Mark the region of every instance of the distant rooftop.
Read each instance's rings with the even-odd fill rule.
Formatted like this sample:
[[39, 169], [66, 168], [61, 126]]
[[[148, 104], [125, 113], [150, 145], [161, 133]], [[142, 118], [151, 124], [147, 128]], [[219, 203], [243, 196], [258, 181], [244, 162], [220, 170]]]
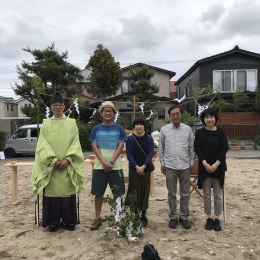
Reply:
[[4, 102], [15, 103], [16, 102], [13, 98], [9, 97], [0, 96], [0, 100]]

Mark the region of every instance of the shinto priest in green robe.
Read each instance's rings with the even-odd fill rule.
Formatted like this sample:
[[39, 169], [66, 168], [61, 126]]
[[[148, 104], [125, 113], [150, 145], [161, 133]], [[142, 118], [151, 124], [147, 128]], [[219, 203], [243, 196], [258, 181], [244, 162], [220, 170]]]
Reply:
[[[50, 213], [45, 216], [48, 210], [51, 198], [63, 198], [65, 199], [83, 191], [83, 170], [84, 158], [79, 140], [78, 129], [75, 120], [65, 117], [61, 118], [51, 118], [43, 120], [43, 127], [41, 128], [36, 150], [35, 161], [31, 178], [33, 190], [33, 195], [35, 196], [44, 190], [43, 197], [44, 195], [43, 202], [44, 205], [44, 198], [47, 206], [43, 205], [43, 226], [48, 226], [51, 222], [48, 218], [50, 219], [53, 217], [49, 217]], [[61, 161], [65, 159], [69, 160], [69, 164], [65, 170], [60, 170], [54, 166], [57, 161]], [[57, 204], [57, 199], [56, 202], [51, 204]], [[75, 202], [73, 205], [77, 203], [75, 198]], [[55, 209], [56, 205], [51, 210]], [[59, 222], [54, 224], [59, 225]], [[50, 198], [49, 201], [45, 199]], [[48, 206], [47, 210], [44, 209]], [[46, 222], [44, 219], [47, 218]]]

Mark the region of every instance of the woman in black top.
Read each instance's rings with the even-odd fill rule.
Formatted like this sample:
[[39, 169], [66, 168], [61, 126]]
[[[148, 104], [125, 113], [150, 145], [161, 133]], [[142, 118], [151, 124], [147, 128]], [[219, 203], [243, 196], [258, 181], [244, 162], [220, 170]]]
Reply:
[[151, 163], [154, 152], [154, 145], [153, 138], [149, 135], [145, 134], [145, 128], [146, 124], [144, 119], [137, 117], [133, 122], [133, 126], [135, 133], [131, 135], [127, 138], [126, 146], [127, 158], [129, 162], [129, 182], [127, 196], [127, 201], [130, 195], [134, 194], [136, 191], [136, 203], [134, 210], [136, 214], [138, 211], [142, 211], [141, 220], [144, 226], [148, 226], [148, 220], [146, 216], [146, 212], [148, 208], [150, 189], [150, 178], [152, 170]]
[[[199, 159], [198, 174], [198, 188], [203, 189], [204, 206], [205, 214], [207, 214], [207, 221], [205, 227], [208, 231], [214, 228], [215, 231], [220, 231], [221, 227], [219, 217], [222, 213], [222, 201], [221, 194], [225, 178], [225, 171], [227, 170], [226, 159], [226, 154], [228, 150], [228, 143], [226, 135], [223, 129], [216, 126], [218, 119], [218, 115], [216, 111], [210, 108], [208, 108], [201, 113], [200, 117], [204, 127], [196, 131], [194, 145], [195, 151]], [[214, 215], [211, 214], [211, 189], [213, 186], [214, 202]]]

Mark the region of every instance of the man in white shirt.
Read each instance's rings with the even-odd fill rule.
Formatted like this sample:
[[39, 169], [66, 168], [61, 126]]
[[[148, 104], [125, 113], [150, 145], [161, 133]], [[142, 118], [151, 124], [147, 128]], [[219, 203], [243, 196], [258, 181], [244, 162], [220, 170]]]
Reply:
[[[194, 143], [194, 135], [192, 129], [187, 125], [181, 123], [182, 117], [182, 108], [178, 106], [174, 105], [169, 108], [168, 112], [171, 123], [162, 127], [160, 133], [159, 152], [159, 156], [161, 167], [161, 171], [166, 177], [166, 181], [168, 192], [168, 200], [170, 209], [169, 218], [170, 216], [169, 227], [175, 229], [176, 228], [178, 219], [182, 224], [185, 229], [190, 229], [191, 225], [188, 219], [189, 217], [189, 209], [190, 175], [194, 170], [194, 162], [195, 154], [193, 145]], [[180, 209], [178, 214], [177, 207], [177, 202], [176, 195], [178, 178], [180, 185]]]

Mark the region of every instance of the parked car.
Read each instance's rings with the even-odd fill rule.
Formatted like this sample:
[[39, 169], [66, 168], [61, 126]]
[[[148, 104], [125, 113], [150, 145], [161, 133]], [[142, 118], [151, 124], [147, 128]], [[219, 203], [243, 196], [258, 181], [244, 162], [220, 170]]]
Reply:
[[[35, 154], [37, 142], [37, 132], [38, 126], [37, 124], [33, 124], [31, 125], [25, 125], [20, 127], [12, 136], [12, 137], [8, 138], [5, 145], [4, 153], [6, 158], [12, 158], [16, 156], [18, 154]], [[38, 125], [41, 129], [42, 125], [42, 124]]]

